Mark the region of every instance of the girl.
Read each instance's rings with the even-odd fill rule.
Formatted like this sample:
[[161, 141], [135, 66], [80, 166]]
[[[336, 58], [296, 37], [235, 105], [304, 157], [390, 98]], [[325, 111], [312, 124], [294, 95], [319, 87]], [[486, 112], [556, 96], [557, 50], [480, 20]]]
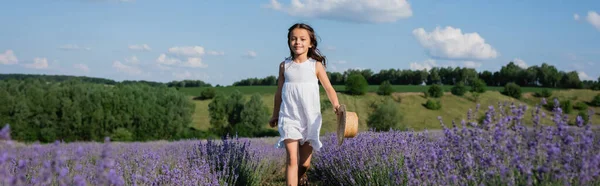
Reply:
[[286, 181], [287, 185], [296, 185], [299, 183], [308, 183], [306, 173], [309, 167], [313, 150], [318, 151], [322, 146], [319, 137], [322, 121], [322, 117], [320, 103], [319, 80], [325, 90], [328, 97], [333, 106], [333, 110], [337, 115], [339, 106], [337, 95], [326, 74], [326, 58], [319, 53], [315, 33], [312, 27], [306, 24], [299, 23], [292, 26], [288, 29], [288, 47], [290, 51], [290, 57], [280, 63], [279, 67], [278, 88], [274, 100], [275, 103], [272, 117], [269, 122], [271, 127], [278, 126], [278, 130], [280, 134], [280, 138], [274, 147], [281, 148], [285, 147], [287, 156], [286, 161]]

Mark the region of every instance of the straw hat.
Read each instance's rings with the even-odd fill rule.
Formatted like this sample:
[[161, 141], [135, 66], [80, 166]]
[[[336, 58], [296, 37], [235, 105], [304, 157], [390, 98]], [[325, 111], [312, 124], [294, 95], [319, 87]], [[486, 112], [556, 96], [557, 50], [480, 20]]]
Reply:
[[344, 138], [352, 138], [356, 136], [358, 131], [358, 117], [356, 113], [354, 112], [347, 112], [346, 110], [346, 106], [343, 104], [341, 104], [338, 110], [339, 114], [337, 115], [338, 125], [337, 131], [338, 145], [342, 145]]

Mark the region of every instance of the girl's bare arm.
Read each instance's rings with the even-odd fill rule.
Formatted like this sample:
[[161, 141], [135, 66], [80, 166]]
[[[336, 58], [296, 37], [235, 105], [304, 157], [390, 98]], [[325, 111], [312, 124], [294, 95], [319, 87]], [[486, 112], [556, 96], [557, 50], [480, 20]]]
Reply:
[[278, 86], [277, 90], [274, 97], [274, 108], [273, 110], [272, 117], [278, 117], [281, 104], [282, 100], [281, 95], [282, 88], [284, 81], [284, 76], [283, 72], [284, 66], [284, 62], [281, 62], [279, 66], [279, 74], [277, 82]]
[[319, 61], [316, 65], [316, 70], [317, 76], [326, 92], [327, 95], [329, 99], [333, 106], [334, 111], [337, 113], [337, 108], [338, 110], [339, 104], [337, 94], [330, 82], [327, 75], [324, 66]]

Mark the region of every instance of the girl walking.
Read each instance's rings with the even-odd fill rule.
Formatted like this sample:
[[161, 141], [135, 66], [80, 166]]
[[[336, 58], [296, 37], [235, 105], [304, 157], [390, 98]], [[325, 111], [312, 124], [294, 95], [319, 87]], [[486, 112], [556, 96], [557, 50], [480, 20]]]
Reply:
[[278, 126], [280, 138], [274, 147], [286, 149], [286, 185], [304, 185], [308, 183], [306, 173], [310, 165], [310, 162], [313, 151], [318, 151], [322, 146], [319, 136], [322, 122], [322, 117], [320, 103], [319, 80], [322, 85], [329, 99], [333, 106], [333, 110], [337, 115], [339, 106], [337, 95], [328, 78], [326, 72], [326, 60], [316, 47], [318, 43], [316, 39], [315, 32], [311, 26], [301, 23], [292, 25], [288, 30], [287, 42], [290, 53], [290, 57], [280, 63], [279, 68], [278, 88], [274, 100], [274, 107], [273, 114], [269, 122], [271, 127]]

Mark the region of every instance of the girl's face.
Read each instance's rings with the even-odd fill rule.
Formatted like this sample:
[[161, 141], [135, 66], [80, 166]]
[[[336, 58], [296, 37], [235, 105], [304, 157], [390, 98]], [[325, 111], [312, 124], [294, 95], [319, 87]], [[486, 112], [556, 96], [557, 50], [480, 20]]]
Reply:
[[312, 48], [311, 39], [309, 33], [306, 29], [302, 29], [296, 28], [298, 29], [295, 29], [290, 33], [289, 44], [290, 49], [297, 55], [299, 55], [306, 54], [311, 46]]

